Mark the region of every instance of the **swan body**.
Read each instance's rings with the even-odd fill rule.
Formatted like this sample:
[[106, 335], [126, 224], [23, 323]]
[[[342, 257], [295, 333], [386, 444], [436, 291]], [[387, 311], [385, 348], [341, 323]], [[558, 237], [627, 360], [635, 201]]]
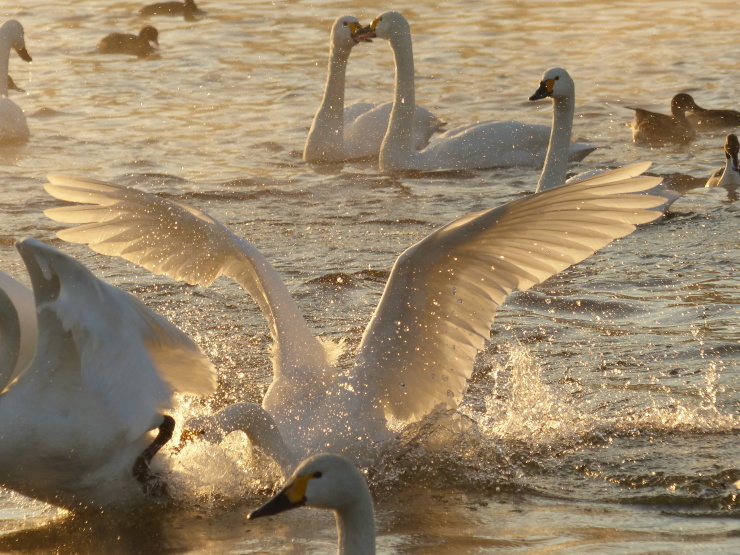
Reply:
[[740, 127], [740, 111], [728, 109], [709, 109], [698, 106], [692, 96], [685, 93], [681, 93], [675, 97], [683, 97], [683, 101], [686, 105], [690, 106], [690, 110], [687, 114], [687, 118], [695, 129], [702, 131], [707, 131], [730, 128], [735, 128]]
[[627, 107], [635, 112], [635, 120], [631, 125], [634, 142], [652, 146], [661, 146], [669, 143], [688, 144], [696, 138], [696, 132], [687, 117], [686, 112], [692, 109], [695, 104], [689, 95], [680, 94], [674, 96], [671, 101], [671, 115], [662, 114], [638, 108]]
[[339, 456], [331, 454], [318, 454], [303, 461], [281, 491], [265, 504], [248, 515], [249, 520], [261, 517], [277, 514], [294, 508], [307, 507], [326, 509], [334, 511], [337, 525], [339, 555], [375, 555], [375, 528], [372, 498], [363, 474], [347, 460]]
[[[448, 131], [419, 151], [415, 150], [411, 141], [413, 114], [411, 107], [415, 105], [414, 65], [411, 33], [408, 22], [400, 13], [391, 11], [379, 15], [371, 25], [371, 35], [389, 41], [394, 57], [396, 74], [394, 103], [387, 131], [381, 147], [379, 161], [380, 171], [423, 171], [477, 169], [506, 166], [540, 166], [545, 158], [551, 130], [545, 125], [531, 125], [513, 121], [487, 121], [469, 125]], [[579, 144], [570, 146], [569, 155], [570, 159], [581, 159], [596, 148], [590, 145]]]
[[134, 55], [138, 57], [145, 57], [155, 52], [158, 47], [158, 33], [157, 29], [151, 26], [146, 26], [141, 29], [138, 35], [123, 33], [112, 33], [102, 38], [97, 45], [98, 52], [105, 54], [123, 54]]
[[175, 423], [162, 413], [170, 407], [173, 391], [207, 395], [215, 390], [215, 374], [212, 365], [193, 342], [166, 319], [149, 310], [133, 296], [99, 280], [76, 260], [34, 239], [26, 239], [16, 244], [29, 272], [35, 298], [38, 327], [37, 351], [30, 365], [12, 379], [20, 340], [18, 317], [13, 300], [2, 290], [0, 304], [4, 343], [0, 367], [0, 382], [8, 384], [0, 395], [0, 485], [30, 497], [70, 509], [132, 504], [144, 499], [148, 462], [163, 442], [159, 436], [153, 443], [149, 431]]
[[30, 132], [22, 109], [8, 97], [9, 89], [19, 90], [14, 84], [8, 73], [10, 50], [15, 50], [24, 61], [31, 62], [32, 60], [25, 47], [24, 30], [21, 24], [15, 20], [7, 20], [0, 28], [0, 143], [21, 143], [29, 140]]
[[[305, 144], [303, 157], [305, 161], [313, 163], [334, 163], [348, 160], [378, 157], [381, 144], [387, 128], [393, 102], [380, 103], [360, 102], [344, 107], [346, 72], [347, 64], [353, 47], [364, 40], [357, 35], [361, 29], [359, 21], [350, 15], [337, 18], [332, 27], [330, 41], [330, 52], [326, 84], [323, 98], [314, 118]], [[433, 133], [441, 129], [445, 124], [424, 107], [415, 105], [412, 144], [415, 149], [423, 148]]]
[[740, 148], [740, 142], [735, 134], [727, 134], [725, 142], [724, 149], [726, 161], [725, 167], [716, 170], [706, 183], [705, 187], [716, 187], [718, 186], [735, 189], [740, 186], [740, 164], [739, 160]]
[[199, 9], [193, 0], [185, 0], [183, 1], [168, 1], [155, 3], [142, 7], [139, 11], [139, 16], [145, 16], [164, 15], [175, 16], [182, 15], [186, 21], [194, 21], [197, 16], [203, 16], [207, 14]]
[[386, 418], [404, 422], [418, 421], [438, 406], [453, 408], [461, 401], [477, 352], [483, 349], [497, 308], [513, 290], [526, 290], [571, 265], [577, 263], [611, 241], [660, 216], [650, 208], [665, 201], [662, 197], [632, 194], [659, 184], [660, 178], [638, 177], [650, 164], [639, 164], [569, 185], [558, 187], [488, 210], [470, 214], [435, 231], [399, 256], [393, 268], [381, 299], [363, 335], [353, 367], [345, 372], [334, 365], [322, 342], [312, 334], [283, 281], [264, 256], [254, 246], [196, 208], [133, 189], [101, 181], [52, 175], [45, 187], [53, 197], [80, 204], [49, 209], [45, 213], [54, 220], [80, 225], [57, 233], [62, 240], [88, 244], [95, 252], [122, 257], [156, 272], [194, 284], [208, 285], [221, 274], [239, 281], [260, 307], [273, 339], [273, 378], [262, 403], [292, 456], [300, 458], [315, 452], [330, 450], [360, 461], [368, 459], [370, 446], [391, 436]]

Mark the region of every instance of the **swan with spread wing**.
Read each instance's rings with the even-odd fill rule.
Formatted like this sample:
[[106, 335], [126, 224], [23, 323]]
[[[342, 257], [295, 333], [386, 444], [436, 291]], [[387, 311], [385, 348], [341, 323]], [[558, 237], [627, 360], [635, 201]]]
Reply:
[[[57, 232], [62, 240], [87, 244], [96, 252], [121, 257], [157, 273], [193, 284], [208, 285], [223, 274], [239, 282], [259, 305], [273, 338], [273, 379], [263, 399], [260, 417], [261, 426], [275, 433], [285, 445], [272, 446], [294, 465], [305, 455], [322, 450], [342, 453], [359, 463], [368, 454], [368, 446], [389, 436], [388, 419], [409, 423], [420, 419], [438, 406], [455, 408], [463, 396], [477, 353], [484, 348], [497, 308], [513, 290], [525, 290], [585, 258], [614, 239], [631, 233], [635, 226], [658, 218], [660, 213], [650, 209], [664, 201], [663, 197], [637, 194], [660, 183], [660, 178], [639, 176], [650, 164], [642, 163], [521, 198], [498, 207], [466, 215], [430, 234], [401, 254], [394, 265], [380, 301], [364, 333], [353, 366], [344, 372], [332, 364], [322, 340], [313, 335], [282, 279], [257, 248], [197, 208], [127, 187], [90, 179], [51, 175], [45, 189], [54, 197], [77, 204], [49, 209], [45, 214], [56, 221], [79, 225]], [[229, 429], [240, 428], [250, 434], [250, 418], [241, 418], [239, 409], [226, 407], [234, 413], [219, 423]]]

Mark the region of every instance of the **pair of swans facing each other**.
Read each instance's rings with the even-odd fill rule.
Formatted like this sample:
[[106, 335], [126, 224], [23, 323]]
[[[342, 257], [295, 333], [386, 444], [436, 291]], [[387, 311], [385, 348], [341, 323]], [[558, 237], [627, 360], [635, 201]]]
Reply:
[[[175, 421], [164, 413], [171, 408], [173, 392], [210, 396], [216, 389], [215, 371], [209, 360], [183, 332], [131, 295], [100, 280], [76, 260], [32, 238], [16, 243], [33, 285], [33, 301], [27, 289], [4, 274], [0, 298], [0, 485], [31, 497], [70, 509], [134, 504], [147, 498], [145, 494], [165, 491], [149, 469], [149, 462], [172, 434]], [[30, 361], [23, 337], [30, 329], [21, 318], [31, 319], [32, 336], [38, 330], [38, 339]], [[158, 429], [157, 437], [152, 439], [150, 432]]]
[[30, 132], [22, 109], [8, 97], [9, 88], [19, 89], [10, 86], [13, 82], [8, 73], [9, 65], [10, 51], [14, 50], [23, 61], [31, 62], [32, 59], [25, 47], [24, 30], [21, 24], [15, 20], [7, 20], [0, 28], [0, 143], [21, 143], [29, 140]]
[[[416, 104], [413, 52], [410, 26], [399, 12], [388, 12], [377, 17], [369, 27], [362, 27], [356, 18], [348, 16], [338, 18], [332, 28], [329, 68], [324, 96], [315, 117], [304, 148], [304, 160], [311, 162], [339, 162], [350, 159], [378, 157], [381, 171], [425, 171], [475, 169], [510, 166], [535, 166], [543, 164], [551, 131], [548, 126], [508, 121], [486, 121], [454, 128], [442, 134], [425, 147], [433, 134], [444, 124], [428, 110]], [[357, 43], [370, 41], [374, 37], [389, 39], [393, 53], [395, 65], [395, 84], [394, 101], [381, 104], [360, 103], [344, 108], [345, 77], [347, 61], [352, 49]], [[580, 160], [595, 149], [591, 144], [576, 143], [568, 145], [568, 159]]]
[[461, 401], [477, 352], [483, 349], [497, 308], [513, 290], [525, 290], [583, 259], [611, 241], [660, 216], [653, 208], [665, 201], [662, 197], [638, 194], [659, 184], [660, 178], [638, 177], [650, 164], [639, 164], [525, 197], [493, 209], [470, 214], [444, 226], [401, 254], [393, 267], [381, 299], [363, 335], [353, 367], [344, 372], [335, 366], [322, 341], [311, 333], [288, 289], [268, 261], [253, 245], [198, 209], [132, 189], [94, 180], [50, 175], [46, 190], [57, 198], [82, 204], [53, 208], [45, 213], [54, 220], [80, 225], [58, 232], [60, 239], [87, 244], [95, 251], [124, 258], [159, 273], [194, 284], [208, 285], [221, 274], [237, 280], [256, 301], [267, 321], [273, 341], [273, 378], [261, 406], [247, 403], [228, 406], [201, 425], [216, 434], [241, 429], [279, 464], [286, 475], [303, 456], [320, 451], [340, 452], [356, 462], [367, 462], [369, 447], [392, 436], [386, 419], [407, 423], [417, 421], [439, 406], [453, 408]]

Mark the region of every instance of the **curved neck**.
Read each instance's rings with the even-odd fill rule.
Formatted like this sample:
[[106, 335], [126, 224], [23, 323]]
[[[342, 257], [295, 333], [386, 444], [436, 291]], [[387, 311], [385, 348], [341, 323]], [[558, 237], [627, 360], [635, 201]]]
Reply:
[[0, 288], [0, 394], [12, 379], [20, 351], [21, 341], [21, 329], [17, 311], [13, 303], [6, 292]]
[[304, 161], [333, 161], [337, 159], [343, 159], [344, 137], [343, 133], [344, 125], [344, 112], [346, 69], [350, 53], [336, 53], [332, 47], [328, 64], [327, 78], [323, 98], [311, 125], [304, 150]]
[[395, 83], [394, 102], [390, 118], [388, 129], [381, 148], [381, 157], [390, 153], [396, 153], [400, 151], [409, 152], [413, 151], [412, 144], [412, 135], [415, 106], [414, 64], [412, 42], [410, 33], [394, 33], [390, 39], [390, 44], [393, 52], [395, 65]]
[[375, 555], [375, 529], [372, 500], [369, 492], [365, 486], [361, 493], [351, 505], [335, 510], [335, 514], [339, 539], [338, 554], [343, 555]]
[[553, 98], [553, 111], [552, 126], [549, 145], [543, 169], [535, 192], [548, 189], [563, 184], [566, 179], [575, 103], [574, 94], [566, 97]]

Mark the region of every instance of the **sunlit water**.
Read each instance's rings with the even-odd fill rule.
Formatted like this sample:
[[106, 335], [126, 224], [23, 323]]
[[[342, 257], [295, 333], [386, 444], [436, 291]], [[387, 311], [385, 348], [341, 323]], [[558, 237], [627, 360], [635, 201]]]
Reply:
[[[538, 173], [531, 168], [412, 178], [380, 175], [372, 162], [317, 169], [300, 162], [300, 150], [324, 86], [329, 28], [335, 17], [353, 13], [365, 22], [387, 8], [401, 10], [413, 25], [418, 99], [453, 126], [491, 118], [550, 123], [551, 104], [527, 102], [546, 67], [566, 67], [578, 85], [576, 137], [603, 146], [572, 171], [653, 159], [655, 173], [704, 179], [723, 163], [723, 133], [700, 136], [693, 145], [651, 150], [631, 144], [629, 106], [638, 105], [667, 112], [670, 99], [678, 91], [690, 92], [703, 107], [737, 107], [737, 55], [726, 32], [734, 11], [726, 2], [494, 2], [486, 1], [381, 3], [201, 1], [210, 16], [193, 24], [174, 17], [151, 19], [160, 30], [161, 56], [147, 61], [95, 54], [95, 43], [108, 31], [136, 31], [146, 23], [135, 15], [140, 2], [28, 0], [22, 9], [0, 8], [0, 18], [16, 17], [25, 25], [32, 65], [11, 55], [11, 75], [28, 93], [11, 96], [26, 112], [33, 137], [26, 146], [0, 148], [0, 254], [3, 269], [27, 282], [13, 240], [32, 235], [79, 257], [100, 276], [135, 293], [193, 335], [219, 368], [219, 392], [204, 402], [185, 399], [174, 416], [183, 418], [241, 400], [259, 401], [270, 380], [269, 335], [256, 306], [236, 284], [221, 279], [208, 289], [190, 287], [55, 239], [56, 225], [41, 212], [58, 204], [42, 190], [45, 173], [71, 173], [117, 181], [198, 205], [259, 246], [284, 277], [313, 328], [324, 337], [345, 341], [348, 353], [357, 345], [397, 253], [437, 227], [468, 212], [494, 206], [533, 190]], [[740, 552], [740, 371], [738, 367], [738, 205], [722, 190], [689, 189], [667, 217], [614, 244], [530, 292], [512, 296], [496, 318], [489, 347], [479, 358], [465, 403], [456, 413], [436, 415], [403, 433], [368, 472], [376, 502], [379, 550], [384, 553], [595, 552]], [[243, 516], [278, 485], [275, 473], [236, 433], [217, 448], [195, 443], [175, 453], [176, 442], [156, 461], [170, 480], [175, 502], [135, 512], [72, 516], [8, 492], [0, 492], [0, 551], [119, 553], [147, 551], [269, 553], [333, 552], [335, 533], [331, 514], [303, 510], [250, 523]], [[391, 99], [393, 73], [390, 49], [382, 40], [356, 47], [350, 62], [347, 101]]]

